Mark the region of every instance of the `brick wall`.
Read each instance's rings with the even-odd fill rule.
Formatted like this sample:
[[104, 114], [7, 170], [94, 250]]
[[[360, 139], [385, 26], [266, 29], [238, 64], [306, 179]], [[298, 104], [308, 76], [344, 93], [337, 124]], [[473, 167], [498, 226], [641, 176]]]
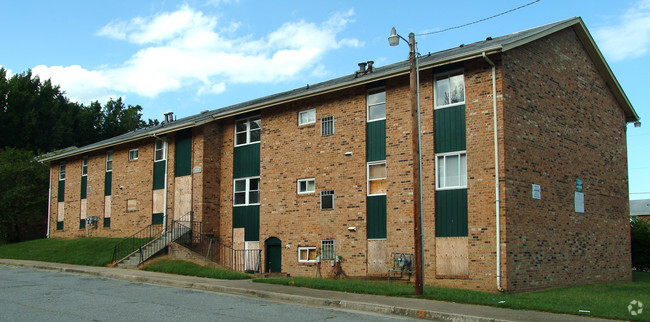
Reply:
[[[505, 76], [505, 140], [506, 212], [508, 236], [508, 290], [519, 291], [569, 284], [631, 279], [626, 143], [624, 114], [572, 30], [567, 29], [504, 54]], [[575, 178], [582, 179], [585, 197], [585, 213], [574, 212]], [[541, 184], [541, 200], [531, 199], [531, 184]]]

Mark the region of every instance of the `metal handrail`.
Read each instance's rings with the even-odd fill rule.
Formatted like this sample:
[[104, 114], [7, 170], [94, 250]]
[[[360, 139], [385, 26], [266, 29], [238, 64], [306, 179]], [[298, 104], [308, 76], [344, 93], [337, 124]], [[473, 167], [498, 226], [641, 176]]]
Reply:
[[183, 227], [192, 231], [192, 225], [187, 223], [192, 223], [193, 212], [191, 210], [190, 212], [176, 220], [172, 221], [171, 225], [168, 225], [165, 231], [162, 224], [151, 224], [147, 226], [115, 245], [111, 262], [115, 263], [120, 260], [132, 255], [136, 252], [140, 252], [141, 257], [139, 263], [143, 262], [144, 259], [149, 257], [144, 255], [152, 255], [154, 254], [149, 254], [150, 250], [145, 252], [147, 254], [143, 254], [143, 249], [147, 250], [148, 245], [156, 241], [165, 245], [174, 239], [180, 236], [174, 236], [173, 231], [183, 231]]

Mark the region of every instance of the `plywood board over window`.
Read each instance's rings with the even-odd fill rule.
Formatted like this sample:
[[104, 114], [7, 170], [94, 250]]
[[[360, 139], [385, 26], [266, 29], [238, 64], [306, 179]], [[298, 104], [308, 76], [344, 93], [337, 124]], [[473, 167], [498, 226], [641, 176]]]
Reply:
[[469, 273], [468, 246], [468, 237], [440, 237], [436, 239], [436, 278], [467, 278]]
[[129, 212], [133, 212], [137, 211], [137, 199], [128, 199], [127, 202], [127, 211]]

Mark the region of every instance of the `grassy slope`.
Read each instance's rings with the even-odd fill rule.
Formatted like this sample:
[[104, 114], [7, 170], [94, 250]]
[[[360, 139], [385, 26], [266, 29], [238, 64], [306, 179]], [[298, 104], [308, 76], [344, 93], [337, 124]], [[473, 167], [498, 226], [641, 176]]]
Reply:
[[[550, 289], [542, 291], [514, 294], [499, 294], [429, 286], [426, 287], [424, 298], [454, 302], [485, 305], [508, 308], [531, 310], [620, 319], [629, 319], [633, 318], [629, 313], [627, 307], [631, 300], [638, 300], [645, 304], [650, 303], [650, 273], [633, 272], [634, 282], [615, 282], [573, 286]], [[278, 278], [256, 279], [255, 282], [259, 282], [298, 286], [347, 292], [394, 296], [403, 296], [410, 297], [414, 295], [413, 285], [397, 284], [390, 284], [386, 282], [355, 280], [336, 280], [294, 277], [296, 278]], [[633, 319], [640, 321], [650, 321], [650, 314], [643, 313]], [[580, 313], [579, 310], [587, 310], [591, 313]]]
[[203, 266], [187, 261], [181, 260], [159, 259], [143, 268], [143, 270], [183, 275], [203, 277], [218, 279], [227, 279], [231, 280], [248, 279], [252, 277], [247, 274], [218, 268]]
[[90, 238], [66, 239], [41, 239], [12, 244], [8, 244], [0, 246], [0, 258], [20, 259], [53, 262], [94, 266], [106, 266], [111, 262], [114, 246], [123, 239], [117, 238], [103, 238], [94, 237]]

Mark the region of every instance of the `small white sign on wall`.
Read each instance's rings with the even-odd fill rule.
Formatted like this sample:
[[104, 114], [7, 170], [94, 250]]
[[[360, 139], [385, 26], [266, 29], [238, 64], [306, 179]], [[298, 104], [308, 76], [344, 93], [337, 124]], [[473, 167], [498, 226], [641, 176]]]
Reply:
[[582, 213], [586, 212], [585, 211], [584, 206], [584, 193], [582, 192], [575, 192], [575, 212]]
[[532, 184], [532, 198], [535, 199], [541, 199], [541, 186], [536, 184]]

